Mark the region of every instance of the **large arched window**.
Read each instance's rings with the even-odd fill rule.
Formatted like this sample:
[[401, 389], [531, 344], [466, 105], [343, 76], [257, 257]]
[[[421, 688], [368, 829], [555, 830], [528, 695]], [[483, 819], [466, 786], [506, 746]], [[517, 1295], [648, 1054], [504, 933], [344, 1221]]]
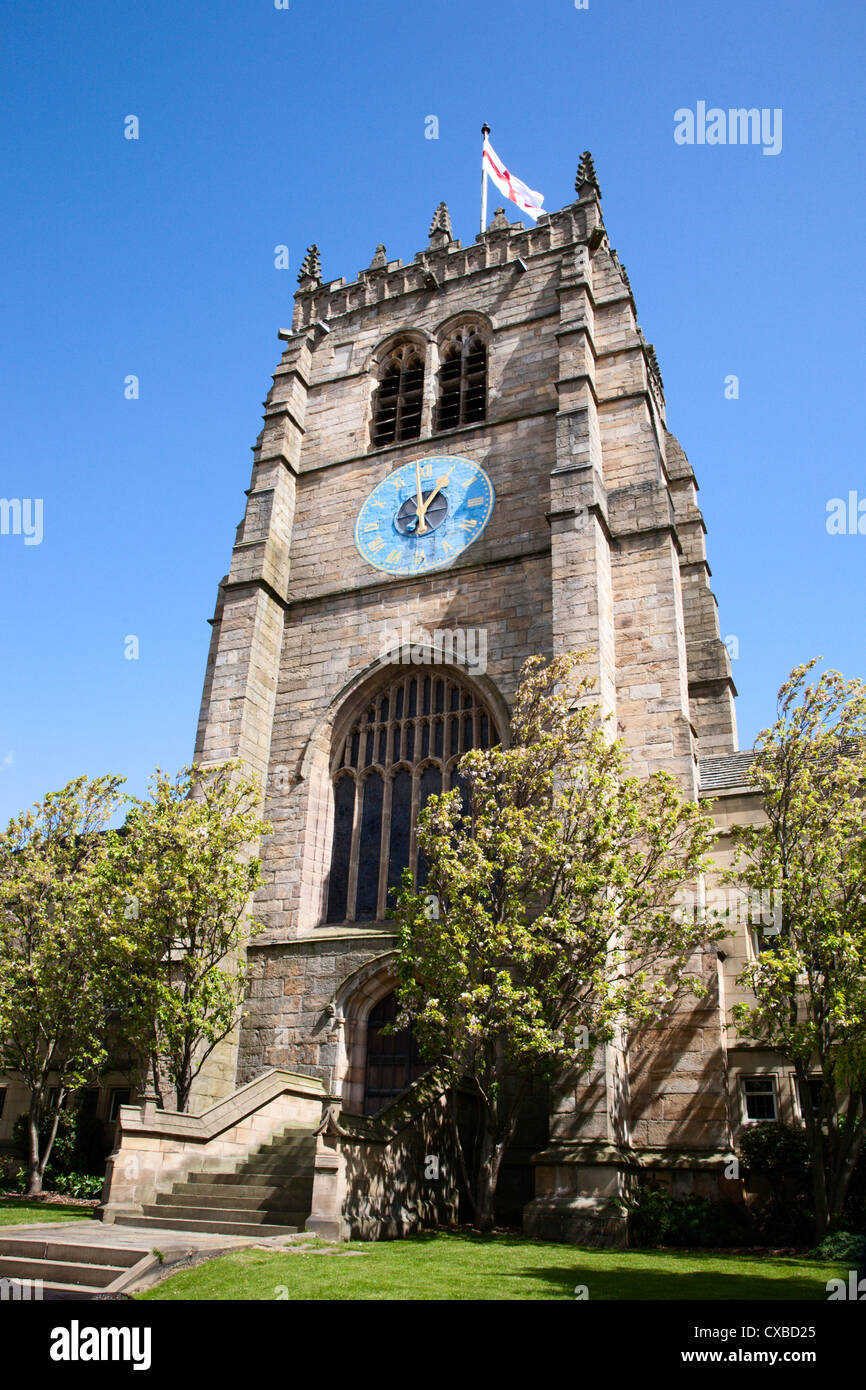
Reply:
[[424, 367], [423, 351], [413, 342], [404, 342], [392, 348], [380, 366], [379, 382], [374, 400], [372, 433], [373, 447], [381, 447], [388, 444], [418, 438], [421, 432]]
[[334, 831], [327, 910], [327, 922], [385, 920], [392, 904], [391, 890], [399, 887], [403, 868], [409, 866], [420, 883], [426, 881], [426, 865], [419, 861], [415, 832], [418, 813], [430, 795], [458, 785], [456, 766], [462, 754], [472, 748], [486, 748], [498, 742], [499, 736], [487, 707], [455, 671], [433, 667], [421, 673], [414, 668], [400, 673], [366, 706], [341, 741], [334, 764]]
[[442, 347], [440, 355], [439, 386], [435, 428], [441, 432], [484, 420], [486, 416], [487, 394], [487, 350], [485, 341], [474, 324], [465, 324], [453, 331]]

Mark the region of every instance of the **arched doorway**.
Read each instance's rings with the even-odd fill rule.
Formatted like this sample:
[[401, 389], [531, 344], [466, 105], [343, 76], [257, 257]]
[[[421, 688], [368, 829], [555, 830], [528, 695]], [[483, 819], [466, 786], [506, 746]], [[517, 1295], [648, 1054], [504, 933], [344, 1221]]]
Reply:
[[368, 1014], [366, 1034], [366, 1053], [363, 1114], [375, 1115], [398, 1096], [432, 1065], [420, 1058], [414, 1032], [411, 1026], [392, 1032], [384, 1031], [397, 1019], [398, 1009], [396, 994], [391, 992], [379, 1001]]

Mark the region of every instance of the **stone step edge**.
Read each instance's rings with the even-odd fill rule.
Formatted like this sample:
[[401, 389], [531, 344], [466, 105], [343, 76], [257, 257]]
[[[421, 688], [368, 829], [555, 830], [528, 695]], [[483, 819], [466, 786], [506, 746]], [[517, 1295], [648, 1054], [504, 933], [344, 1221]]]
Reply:
[[259, 1224], [249, 1223], [216, 1222], [187, 1219], [169, 1219], [147, 1216], [117, 1216], [115, 1224], [154, 1230], [175, 1230], [181, 1233], [245, 1236], [251, 1239], [262, 1239], [300, 1234], [298, 1226], [280, 1226], [263, 1223]]

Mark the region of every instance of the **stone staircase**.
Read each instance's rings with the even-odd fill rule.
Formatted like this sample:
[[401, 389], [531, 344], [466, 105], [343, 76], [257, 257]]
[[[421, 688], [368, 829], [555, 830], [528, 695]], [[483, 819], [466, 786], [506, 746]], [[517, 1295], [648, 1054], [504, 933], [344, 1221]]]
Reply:
[[190, 1173], [185, 1182], [175, 1184], [170, 1193], [157, 1193], [155, 1202], [143, 1206], [143, 1215], [117, 1215], [116, 1224], [142, 1228], [261, 1238], [290, 1235], [302, 1230], [311, 1210], [316, 1142], [315, 1135], [305, 1130], [288, 1128], [231, 1172], [206, 1170]]
[[51, 1297], [88, 1298], [122, 1289], [144, 1267], [152, 1262], [151, 1252], [144, 1248], [108, 1248], [100, 1241], [90, 1241], [84, 1235], [74, 1239], [55, 1228], [50, 1232], [34, 1232], [32, 1228], [16, 1233], [16, 1227], [8, 1227], [0, 1236], [0, 1281], [3, 1299], [30, 1301]]

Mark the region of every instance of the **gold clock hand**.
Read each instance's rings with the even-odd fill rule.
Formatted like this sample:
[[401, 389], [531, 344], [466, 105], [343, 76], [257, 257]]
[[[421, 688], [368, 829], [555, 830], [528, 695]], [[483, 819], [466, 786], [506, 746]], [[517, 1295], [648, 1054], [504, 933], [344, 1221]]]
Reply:
[[[437, 479], [433, 490], [428, 497], [426, 501], [421, 503], [421, 520], [423, 521], [427, 510], [438, 493], [449, 481], [454, 465], [447, 474]], [[426, 531], [426, 522], [423, 527]]]
[[416, 458], [415, 465], [417, 496], [416, 508], [418, 517], [418, 524], [416, 528], [416, 534], [427, 530], [427, 526], [424, 517], [425, 507], [424, 509], [422, 486], [420, 474], [420, 462]]

